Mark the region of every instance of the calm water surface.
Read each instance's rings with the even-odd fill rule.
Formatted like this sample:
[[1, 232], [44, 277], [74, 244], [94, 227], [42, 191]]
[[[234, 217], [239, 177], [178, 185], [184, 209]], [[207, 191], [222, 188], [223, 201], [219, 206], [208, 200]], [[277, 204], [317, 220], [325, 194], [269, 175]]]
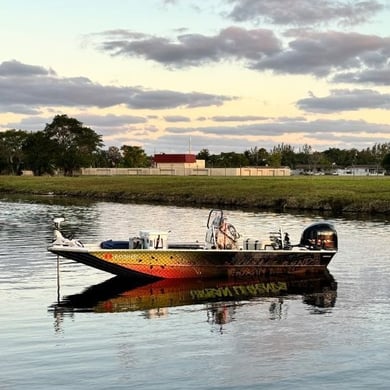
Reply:
[[[339, 251], [329, 267], [330, 279], [320, 282], [320, 292], [316, 283], [293, 283], [287, 292], [277, 291], [276, 284], [263, 294], [258, 284], [256, 293], [220, 301], [215, 296], [219, 290], [206, 285], [125, 286], [108, 274], [62, 259], [60, 263], [60, 287], [58, 291], [56, 272], [56, 257], [45, 250], [52, 238], [52, 218], [65, 215], [67, 222], [63, 227], [83, 241], [133, 237], [141, 229], [149, 228], [169, 230], [176, 240], [203, 240], [208, 209], [199, 209], [110, 203], [93, 203], [76, 205], [54, 202], [11, 201], [3, 199], [0, 203], [0, 330], [0, 389], [292, 389], [388, 389], [390, 385], [390, 225], [385, 219], [379, 221], [331, 219], [339, 233]], [[280, 226], [289, 233], [293, 242], [297, 242], [304, 227], [321, 217], [295, 216], [282, 214], [227, 211], [229, 218], [243, 236], [264, 237]], [[227, 291], [235, 293], [253, 291], [253, 287], [229, 287]], [[58, 297], [62, 304], [71, 301], [73, 308], [56, 306]], [[203, 292], [217, 292], [206, 299]]]

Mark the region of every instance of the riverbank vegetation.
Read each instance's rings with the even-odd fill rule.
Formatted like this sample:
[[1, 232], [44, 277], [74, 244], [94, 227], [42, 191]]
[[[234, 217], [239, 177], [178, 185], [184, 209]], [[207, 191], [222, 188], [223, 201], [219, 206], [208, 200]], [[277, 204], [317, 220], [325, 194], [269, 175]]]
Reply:
[[[107, 149], [103, 148], [102, 136], [84, 125], [75, 118], [70, 118], [66, 115], [57, 115], [50, 124], [46, 124], [42, 131], [30, 132], [12, 129], [0, 133], [0, 174], [18, 174], [26, 170], [32, 171], [36, 176], [58, 173], [68, 176], [73, 176], [81, 167], [118, 168], [139, 168], [153, 166], [153, 156], [148, 156], [140, 146], [124, 145], [118, 146], [111, 146]], [[343, 150], [332, 148], [321, 152], [312, 150], [311, 145], [303, 145], [296, 151], [293, 146], [286, 144], [280, 144], [274, 147], [269, 151], [261, 147], [254, 147], [241, 153], [233, 152], [225, 152], [218, 154], [212, 154], [206, 149], [201, 149], [196, 156], [198, 160], [205, 160], [205, 168], [235, 168], [247, 166], [267, 166], [275, 168], [287, 166], [293, 170], [298, 168], [312, 172], [320, 171], [330, 173], [340, 168], [362, 165], [370, 165], [375, 169], [382, 168], [390, 172], [390, 143], [374, 144], [371, 148], [360, 150], [355, 149]]]
[[336, 214], [361, 213], [372, 214], [390, 214], [390, 177], [297, 176], [285, 177], [249, 177], [149, 176], [107, 176], [54, 177], [0, 176], [0, 194], [27, 194], [90, 198], [98, 200], [139, 202], [196, 206], [229, 207], [285, 211], [324, 211]]

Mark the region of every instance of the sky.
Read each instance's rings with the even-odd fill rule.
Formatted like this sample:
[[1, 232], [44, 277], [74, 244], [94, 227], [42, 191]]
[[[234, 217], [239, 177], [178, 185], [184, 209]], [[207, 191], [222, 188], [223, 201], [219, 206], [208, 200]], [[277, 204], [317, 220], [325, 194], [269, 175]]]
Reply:
[[40, 131], [58, 115], [65, 114], [78, 120], [101, 136], [105, 147], [128, 145], [142, 147], [147, 154], [162, 153], [197, 153], [205, 148], [212, 154], [235, 152], [264, 148], [269, 151], [281, 144], [291, 145], [297, 153], [307, 144], [316, 152], [331, 148], [363, 150], [390, 141], [390, 0], [97, 0], [0, 0], [2, 20], [0, 24], [0, 131], [19, 129], [30, 132]]

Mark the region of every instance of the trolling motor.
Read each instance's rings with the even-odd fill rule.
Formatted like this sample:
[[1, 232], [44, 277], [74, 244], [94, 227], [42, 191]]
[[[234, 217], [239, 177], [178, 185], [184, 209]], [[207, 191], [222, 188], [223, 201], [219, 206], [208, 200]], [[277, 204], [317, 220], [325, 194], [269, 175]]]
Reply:
[[58, 217], [53, 219], [54, 225], [54, 240], [52, 244], [54, 245], [69, 246], [74, 246], [83, 247], [83, 245], [80, 241], [72, 239], [71, 237], [65, 237], [62, 233], [60, 229], [60, 224], [66, 220], [62, 217]]
[[65, 218], [61, 217], [57, 217], [59, 218], [54, 218], [53, 223], [54, 221], [54, 226], [56, 230], [60, 230], [60, 224], [65, 221]]

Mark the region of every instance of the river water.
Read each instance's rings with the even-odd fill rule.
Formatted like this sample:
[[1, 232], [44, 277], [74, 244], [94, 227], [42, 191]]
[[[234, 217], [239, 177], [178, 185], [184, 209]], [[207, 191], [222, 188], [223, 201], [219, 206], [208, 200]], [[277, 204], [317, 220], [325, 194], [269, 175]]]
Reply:
[[[169, 230], [175, 241], [203, 240], [208, 209], [96, 202], [65, 203], [50, 197], [30, 200], [0, 199], [0, 330], [0, 389], [181, 389], [388, 389], [390, 385], [390, 283], [389, 224], [387, 220], [329, 218], [339, 233], [339, 251], [329, 266], [330, 275], [319, 281], [289, 281], [287, 290], [278, 288], [283, 285], [277, 280], [270, 284], [263, 281], [250, 286], [204, 285], [168, 284], [145, 286], [126, 285], [110, 275], [64, 259], [59, 262], [59, 284], [57, 280], [57, 258], [45, 250], [52, 239], [52, 218], [63, 215], [67, 221], [62, 227], [84, 242], [112, 238], [128, 239], [146, 228]], [[289, 233], [292, 243], [297, 242], [304, 227], [323, 217], [316, 215], [297, 215], [226, 210], [229, 219], [243, 236], [265, 237], [280, 226]]]

